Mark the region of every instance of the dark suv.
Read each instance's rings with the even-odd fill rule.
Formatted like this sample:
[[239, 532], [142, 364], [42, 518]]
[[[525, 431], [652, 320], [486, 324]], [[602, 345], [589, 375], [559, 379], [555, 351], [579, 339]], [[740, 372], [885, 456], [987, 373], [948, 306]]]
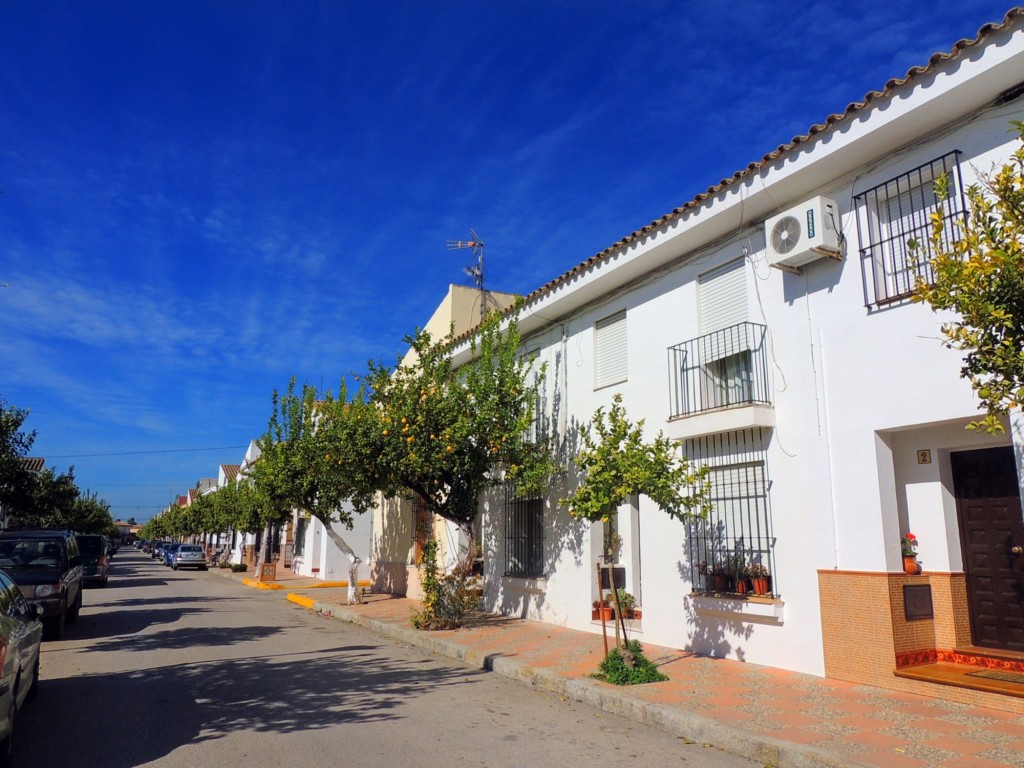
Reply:
[[0, 532], [0, 569], [4, 570], [18, 586], [27, 600], [43, 609], [44, 632], [50, 640], [63, 637], [65, 624], [77, 621], [82, 603], [83, 562], [77, 542], [72, 532], [55, 530], [8, 530]]

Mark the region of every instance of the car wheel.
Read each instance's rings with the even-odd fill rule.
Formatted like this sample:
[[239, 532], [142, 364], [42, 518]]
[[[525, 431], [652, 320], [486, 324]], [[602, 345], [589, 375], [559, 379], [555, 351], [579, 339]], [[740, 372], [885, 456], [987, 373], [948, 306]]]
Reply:
[[83, 596], [81, 587], [80, 587], [75, 603], [69, 610], [67, 614], [66, 622], [70, 624], [77, 622], [80, 612], [82, 606]]
[[44, 620], [44, 633], [47, 639], [52, 640], [59, 640], [64, 636], [66, 617], [66, 611], [63, 607], [57, 615]]
[[38, 697], [39, 683], [40, 662], [38, 657], [38, 655], [33, 670], [33, 680], [26, 694], [25, 701], [33, 701]]
[[10, 702], [8, 706], [8, 715], [10, 726], [10, 730], [8, 735], [0, 746], [0, 768], [9, 768], [13, 762], [11, 761], [15, 731], [17, 709], [16, 706], [16, 689], [11, 691], [10, 698]]
[[202, 571], [207, 571], [208, 569], [209, 568], [205, 565], [203, 565], [198, 568]]

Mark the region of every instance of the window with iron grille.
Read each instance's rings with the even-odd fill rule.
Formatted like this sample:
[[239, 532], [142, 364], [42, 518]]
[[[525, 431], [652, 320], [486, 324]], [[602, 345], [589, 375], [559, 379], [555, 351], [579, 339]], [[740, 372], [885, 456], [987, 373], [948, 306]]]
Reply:
[[[933, 279], [930, 261], [935, 255], [931, 241], [931, 215], [940, 211], [947, 223], [941, 246], [945, 251], [960, 237], [966, 216], [966, 205], [957, 149], [864, 192], [854, 198], [861, 255], [868, 305], [880, 306], [907, 299], [913, 290], [916, 278], [920, 277], [930, 283]], [[948, 180], [947, 197], [941, 200], [936, 196], [936, 181], [944, 175]]]
[[775, 545], [769, 503], [769, 481], [766, 461], [767, 437], [761, 429], [751, 429], [738, 432], [707, 436], [686, 441], [685, 452], [691, 461], [708, 466], [712, 508], [707, 518], [690, 524], [688, 540], [692, 583], [694, 592], [744, 594], [756, 590], [752, 577], [768, 578], [767, 590], [760, 594], [778, 594], [778, 586], [773, 577]]
[[544, 502], [540, 499], [525, 499], [517, 496], [514, 486], [506, 485], [505, 557], [506, 567], [505, 576], [534, 577], [542, 576], [544, 571], [543, 548], [543, 514]]

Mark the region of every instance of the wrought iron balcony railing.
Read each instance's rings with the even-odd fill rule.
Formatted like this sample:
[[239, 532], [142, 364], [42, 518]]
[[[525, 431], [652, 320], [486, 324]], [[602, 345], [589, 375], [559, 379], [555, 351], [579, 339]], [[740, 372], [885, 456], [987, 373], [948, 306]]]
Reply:
[[670, 419], [722, 408], [756, 404], [769, 404], [767, 353], [765, 347], [766, 329], [764, 325], [745, 322], [669, 347]]

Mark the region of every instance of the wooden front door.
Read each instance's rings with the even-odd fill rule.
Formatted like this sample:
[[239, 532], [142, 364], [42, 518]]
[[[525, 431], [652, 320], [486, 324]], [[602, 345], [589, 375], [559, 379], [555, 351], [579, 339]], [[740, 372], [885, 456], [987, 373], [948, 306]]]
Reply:
[[1024, 524], [1013, 448], [1005, 447], [952, 453], [951, 457], [966, 580], [973, 645], [1024, 652], [1024, 558], [1020, 554], [1024, 545]]

